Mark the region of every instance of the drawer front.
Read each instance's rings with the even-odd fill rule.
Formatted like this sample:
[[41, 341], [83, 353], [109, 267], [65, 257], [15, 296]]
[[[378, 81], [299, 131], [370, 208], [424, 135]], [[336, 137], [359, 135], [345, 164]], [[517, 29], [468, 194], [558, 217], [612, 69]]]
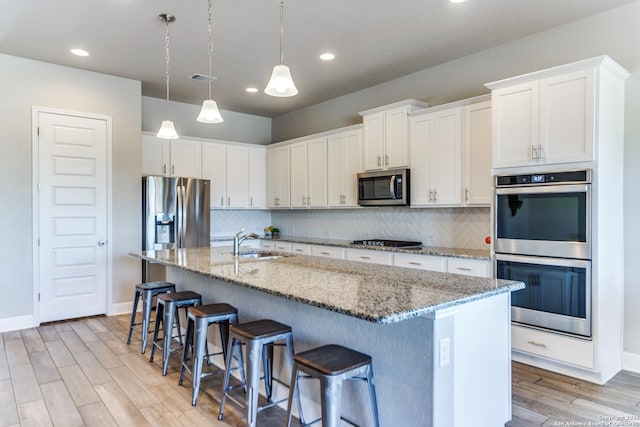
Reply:
[[512, 325], [511, 329], [512, 337], [512, 349], [542, 357], [562, 362], [587, 368], [593, 369], [594, 365], [594, 344], [590, 341], [586, 341], [556, 334], [523, 327], [516, 325]]
[[396, 266], [410, 268], [433, 271], [442, 272], [446, 271], [446, 259], [442, 257], [426, 255], [396, 254], [393, 255], [393, 265]]
[[368, 250], [354, 249], [346, 249], [346, 259], [348, 260], [364, 262], [378, 264], [390, 265], [391, 255], [392, 254], [379, 251]]
[[276, 241], [278, 242], [274, 242], [274, 250], [278, 251], [287, 252], [291, 252], [292, 247], [292, 243], [288, 242], [284, 242]]
[[260, 243], [260, 248], [270, 250], [274, 250], [275, 248], [275, 242], [273, 241], [269, 241], [261, 240]]
[[345, 249], [340, 247], [320, 246], [313, 245], [310, 249], [311, 249], [311, 255], [330, 258], [339, 259], [345, 259]]
[[480, 277], [489, 277], [489, 267], [490, 265], [488, 260], [476, 260], [453, 258], [449, 258], [447, 262], [447, 272], [457, 274]]
[[291, 246], [291, 252], [296, 254], [307, 255], [311, 255], [311, 246], [306, 244], [293, 243]]

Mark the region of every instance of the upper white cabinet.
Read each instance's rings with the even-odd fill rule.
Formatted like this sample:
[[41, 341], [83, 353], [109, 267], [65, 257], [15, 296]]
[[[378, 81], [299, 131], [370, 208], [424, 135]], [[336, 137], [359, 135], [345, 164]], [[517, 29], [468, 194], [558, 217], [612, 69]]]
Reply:
[[492, 161], [492, 137], [491, 100], [466, 105], [463, 109], [463, 184], [464, 188], [463, 201], [464, 205], [489, 205], [491, 201], [492, 187], [492, 177], [491, 173]]
[[461, 204], [462, 130], [462, 107], [456, 107], [432, 112], [428, 109], [410, 118], [411, 132], [411, 206], [426, 206], [457, 205]]
[[266, 149], [262, 147], [251, 147], [220, 143], [204, 143], [202, 150], [202, 172], [203, 178], [211, 180], [210, 191], [211, 209], [228, 209], [261, 208], [266, 207]]
[[248, 152], [249, 156], [249, 208], [267, 208], [267, 153], [265, 147], [250, 147]]
[[363, 117], [363, 164], [364, 170], [377, 170], [409, 166], [408, 114], [415, 110], [428, 107], [427, 103], [414, 100], [407, 100], [401, 102], [361, 112], [360, 113]]
[[271, 208], [286, 208], [290, 207], [290, 145], [284, 145], [283, 146], [271, 147], [267, 149], [267, 206]]
[[168, 140], [160, 139], [150, 134], [142, 134], [142, 175], [148, 175], [201, 178], [201, 162], [202, 142], [188, 139]]
[[310, 140], [297, 142], [291, 145], [291, 207], [300, 208], [315, 208], [327, 206], [327, 141], [326, 137], [319, 137]]
[[599, 125], [597, 117], [601, 104], [606, 101], [612, 86], [600, 77], [604, 73], [613, 76], [620, 75], [620, 66], [607, 57], [600, 57], [487, 84], [492, 91], [493, 139], [493, 167], [498, 168], [596, 161]]
[[357, 174], [362, 171], [362, 128], [358, 127], [328, 136], [327, 145], [327, 171], [328, 193], [328, 206], [333, 207], [353, 207], [358, 206], [358, 191]]

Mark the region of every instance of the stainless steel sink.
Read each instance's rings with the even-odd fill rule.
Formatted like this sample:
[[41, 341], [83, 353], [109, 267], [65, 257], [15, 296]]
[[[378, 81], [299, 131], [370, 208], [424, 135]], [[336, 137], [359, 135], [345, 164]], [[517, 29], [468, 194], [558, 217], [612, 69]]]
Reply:
[[239, 252], [238, 257], [246, 259], [254, 259], [265, 260], [276, 259], [281, 257], [281, 255], [277, 255], [270, 253], [251, 251], [248, 251], [244, 252]]

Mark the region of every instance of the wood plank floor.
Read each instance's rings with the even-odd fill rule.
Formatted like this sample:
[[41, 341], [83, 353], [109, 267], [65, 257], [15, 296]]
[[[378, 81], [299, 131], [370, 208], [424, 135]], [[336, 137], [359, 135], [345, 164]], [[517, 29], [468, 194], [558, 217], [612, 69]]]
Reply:
[[[190, 380], [185, 380], [185, 387], [178, 387], [179, 367], [178, 358], [173, 356], [167, 377], [162, 377], [159, 356], [152, 365], [148, 362], [149, 348], [146, 355], [140, 354], [139, 332], [130, 345], [126, 345], [128, 315], [110, 317], [101, 316], [47, 324], [33, 329], [2, 333], [0, 341], [0, 427], [17, 426], [193, 426], [243, 426], [241, 410], [232, 403], [226, 404], [224, 421], [218, 421], [216, 416], [220, 401], [221, 375], [214, 375], [204, 379], [197, 406], [191, 406]], [[640, 426], [640, 375], [623, 371], [605, 385], [600, 386], [520, 364], [513, 363], [513, 419], [507, 427], [534, 426], [598, 425]], [[267, 427], [285, 425], [285, 412], [277, 407], [259, 413], [258, 424]]]

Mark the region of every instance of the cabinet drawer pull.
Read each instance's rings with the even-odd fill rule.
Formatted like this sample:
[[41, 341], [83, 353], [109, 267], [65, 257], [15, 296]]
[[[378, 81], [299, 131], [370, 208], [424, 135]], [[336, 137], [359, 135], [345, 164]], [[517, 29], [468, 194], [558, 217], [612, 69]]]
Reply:
[[319, 252], [323, 255], [328, 255], [326, 256], [330, 255], [330, 253], [325, 251], [321, 251], [323, 252]]
[[457, 267], [457, 270], [466, 271], [472, 271], [472, 268], [462, 267]]
[[417, 266], [421, 266], [423, 264], [419, 262], [409, 261], [408, 264]]
[[276, 248], [280, 250], [285, 250], [285, 247], [281, 246], [277, 246]]
[[304, 252], [303, 249], [300, 249], [299, 248], [295, 249], [297, 252]]
[[361, 259], [365, 259], [369, 260], [371, 258], [368, 256], [360, 256]]
[[546, 348], [546, 345], [544, 343], [540, 343], [532, 340], [528, 340], [530, 341], [526, 341], [530, 344], [539, 347]]

